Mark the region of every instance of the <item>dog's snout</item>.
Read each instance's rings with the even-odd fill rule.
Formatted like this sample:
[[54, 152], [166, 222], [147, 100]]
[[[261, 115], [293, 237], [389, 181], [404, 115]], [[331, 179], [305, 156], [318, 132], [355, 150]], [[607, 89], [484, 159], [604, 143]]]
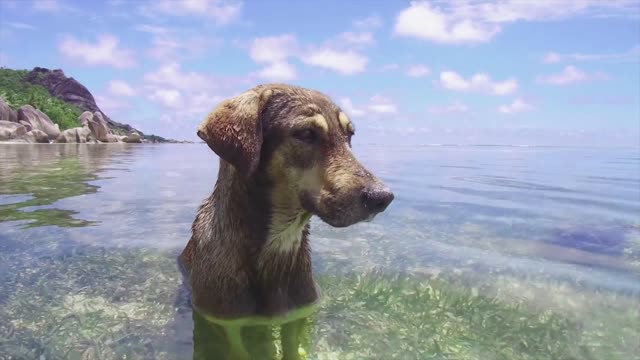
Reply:
[[377, 189], [367, 189], [361, 193], [361, 199], [365, 208], [371, 213], [378, 213], [384, 211], [393, 200], [394, 199], [394, 195], [389, 189], [385, 188], [381, 188]]

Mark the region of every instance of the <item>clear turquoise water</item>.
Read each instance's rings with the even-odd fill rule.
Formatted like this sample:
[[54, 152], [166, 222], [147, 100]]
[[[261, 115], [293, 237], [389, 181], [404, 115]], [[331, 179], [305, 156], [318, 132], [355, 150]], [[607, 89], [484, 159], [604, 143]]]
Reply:
[[[386, 146], [362, 144], [354, 150], [363, 163], [393, 188], [397, 200], [373, 222], [342, 229], [334, 229], [313, 218], [311, 236], [316, 274], [326, 297], [309, 325], [305, 356], [310, 359], [409, 359], [442, 358], [453, 359], [634, 358], [640, 346], [640, 155], [637, 149], [465, 146]], [[193, 358], [193, 336], [217, 336], [197, 334], [175, 259], [186, 243], [198, 205], [212, 190], [217, 172], [217, 157], [202, 144], [140, 145], [0, 145], [0, 359], [5, 358]]]

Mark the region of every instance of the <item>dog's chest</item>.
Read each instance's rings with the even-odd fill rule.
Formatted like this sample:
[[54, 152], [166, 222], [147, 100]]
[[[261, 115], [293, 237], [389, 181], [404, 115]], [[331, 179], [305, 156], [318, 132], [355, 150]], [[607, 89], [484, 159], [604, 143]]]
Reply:
[[286, 253], [295, 252], [299, 249], [302, 239], [304, 230], [308, 222], [308, 216], [300, 215], [292, 219], [279, 219], [276, 215], [272, 220], [266, 245], [263, 251], [271, 253]]

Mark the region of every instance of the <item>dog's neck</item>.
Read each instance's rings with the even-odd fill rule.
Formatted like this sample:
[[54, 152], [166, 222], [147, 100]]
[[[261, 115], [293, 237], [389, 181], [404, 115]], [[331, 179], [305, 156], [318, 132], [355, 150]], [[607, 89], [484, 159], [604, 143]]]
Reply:
[[234, 231], [241, 237], [245, 237], [252, 253], [256, 253], [261, 258], [296, 253], [305, 237], [311, 214], [302, 209], [294, 195], [287, 189], [280, 188], [268, 182], [256, 182], [247, 180], [230, 165], [221, 162], [220, 171], [213, 196], [216, 207], [214, 214], [216, 218], [212, 223], [215, 233], [222, 234], [226, 231]]

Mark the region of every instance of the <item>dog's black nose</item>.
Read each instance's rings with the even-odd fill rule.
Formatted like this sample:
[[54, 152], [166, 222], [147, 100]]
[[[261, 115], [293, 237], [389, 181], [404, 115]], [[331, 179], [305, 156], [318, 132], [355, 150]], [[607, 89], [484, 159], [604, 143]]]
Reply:
[[394, 195], [389, 189], [385, 188], [380, 188], [378, 189], [366, 189], [362, 194], [361, 199], [365, 208], [371, 213], [378, 213], [384, 211], [393, 200], [394, 199]]

